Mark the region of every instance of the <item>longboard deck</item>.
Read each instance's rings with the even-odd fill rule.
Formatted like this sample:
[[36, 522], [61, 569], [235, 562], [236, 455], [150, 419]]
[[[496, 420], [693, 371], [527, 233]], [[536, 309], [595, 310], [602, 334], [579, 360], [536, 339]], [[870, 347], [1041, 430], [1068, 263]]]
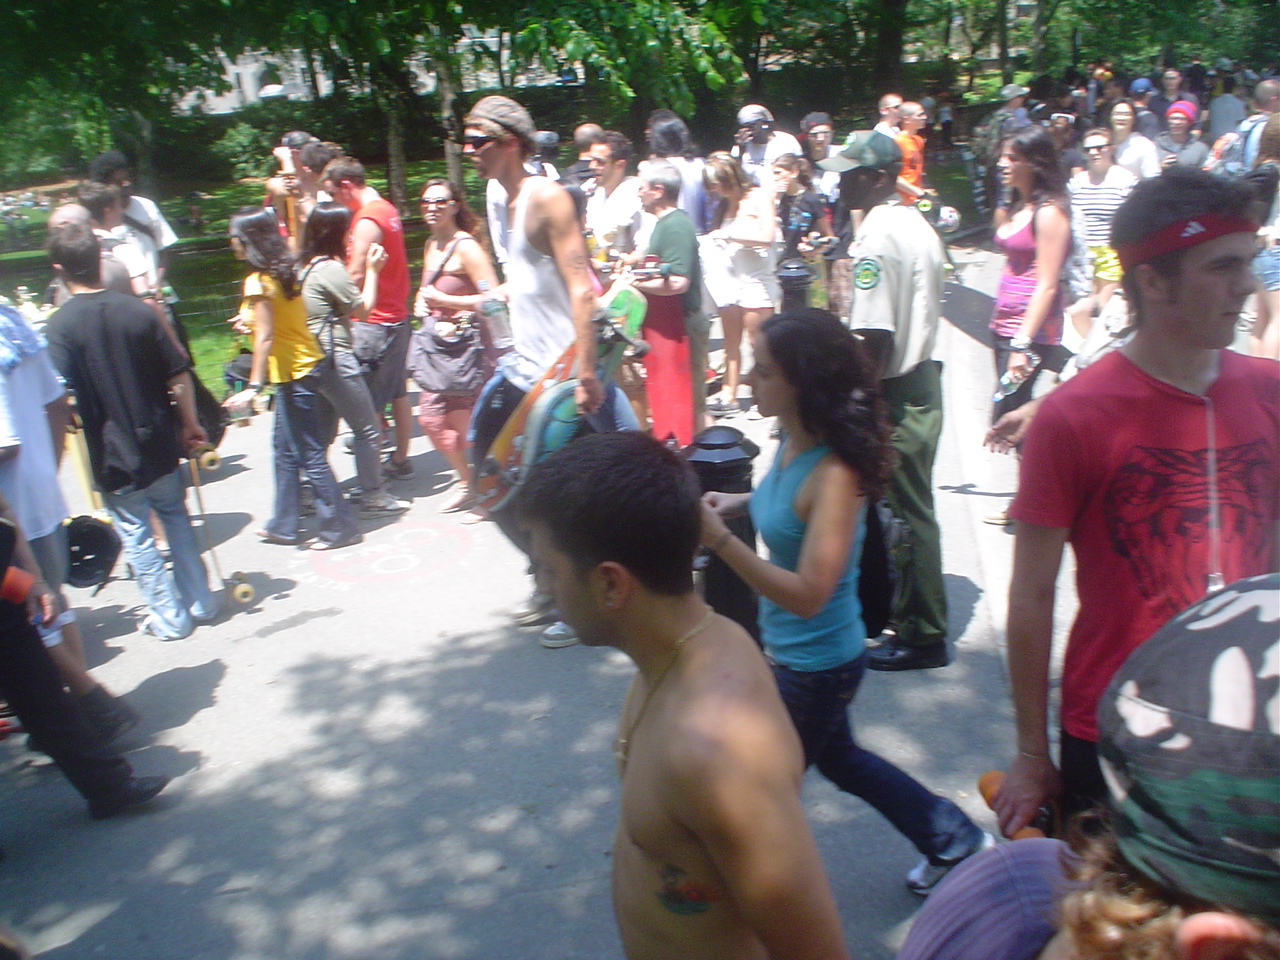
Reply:
[[[530, 422], [546, 422], [542, 414], [550, 400], [559, 408], [565, 403], [564, 393], [553, 389], [577, 377], [576, 344], [570, 344], [532, 387], [503, 426], [489, 448], [474, 483], [478, 505], [488, 511], [503, 507], [518, 486], [525, 468], [536, 461], [540, 448], [539, 437], [530, 443], [525, 433]], [[614, 287], [602, 305], [609, 315], [609, 319], [631, 337], [638, 336], [647, 306], [644, 296], [631, 286]]]

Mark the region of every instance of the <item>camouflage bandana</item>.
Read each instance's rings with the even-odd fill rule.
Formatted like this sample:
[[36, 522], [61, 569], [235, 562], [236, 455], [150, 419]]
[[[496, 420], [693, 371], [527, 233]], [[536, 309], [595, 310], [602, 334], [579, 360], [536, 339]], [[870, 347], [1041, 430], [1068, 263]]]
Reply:
[[1099, 754], [1110, 791], [1116, 839], [1126, 860], [1144, 875], [1183, 895], [1280, 925], [1280, 573], [1241, 580], [1198, 601], [1137, 648], [1119, 669], [1099, 704]]

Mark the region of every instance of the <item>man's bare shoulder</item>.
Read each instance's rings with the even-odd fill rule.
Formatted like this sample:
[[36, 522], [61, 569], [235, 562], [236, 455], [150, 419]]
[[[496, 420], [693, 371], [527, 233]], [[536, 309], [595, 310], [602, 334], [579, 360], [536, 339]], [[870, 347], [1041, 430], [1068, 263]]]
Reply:
[[684, 677], [685, 696], [666, 745], [673, 784], [680, 790], [703, 791], [713, 781], [729, 775], [798, 781], [803, 769], [802, 752], [795, 730], [777, 692], [775, 681], [758, 647], [736, 624], [719, 617], [703, 640]]

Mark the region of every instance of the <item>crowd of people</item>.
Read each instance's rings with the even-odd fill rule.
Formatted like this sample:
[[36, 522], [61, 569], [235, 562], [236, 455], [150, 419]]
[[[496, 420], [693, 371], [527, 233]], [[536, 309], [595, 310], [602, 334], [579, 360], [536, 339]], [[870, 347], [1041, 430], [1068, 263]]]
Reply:
[[[419, 197], [428, 236], [414, 294], [400, 215], [341, 147], [296, 130], [284, 136], [265, 199], [230, 218], [229, 247], [248, 267], [235, 326], [253, 341], [225, 407], [241, 413], [273, 386], [274, 505], [260, 539], [327, 552], [361, 542], [360, 518], [396, 518], [410, 509], [391, 485], [412, 475], [410, 373], [420, 384], [418, 423], [458, 476], [443, 510], [494, 523], [528, 559], [535, 586], [515, 622], [544, 628], [543, 645], [614, 645], [637, 663], [616, 738], [623, 816], [613, 858], [615, 905], [628, 956], [845, 957], [836, 906], [799, 801], [800, 775], [809, 765], [883, 814], [923, 855], [905, 884], [929, 901], [903, 957], [1278, 957], [1276, 622], [1276, 572], [1280, 550], [1280, 374], [1278, 370], [1280, 79], [1258, 81], [1251, 112], [1189, 88], [1177, 68], [1126, 83], [1100, 63], [1079, 90], [1053, 88], [1037, 103], [1017, 84], [973, 142], [990, 168], [995, 248], [1006, 257], [990, 320], [996, 380], [989, 445], [1021, 452], [1018, 495], [993, 521], [1016, 528], [1007, 631], [1017, 748], [993, 804], [1002, 834], [1012, 837], [1056, 803], [1064, 817], [1110, 807], [1115, 815], [1072, 852], [1056, 840], [999, 846], [956, 805], [856, 742], [847, 713], [865, 672], [944, 668], [952, 658], [932, 474], [943, 418], [942, 364], [934, 355], [949, 256], [924, 168], [933, 104], [882, 95], [877, 124], [837, 143], [830, 114], [809, 113], [793, 137], [758, 103], [742, 107], [733, 145], [700, 158], [683, 119], [664, 109], [649, 116], [644, 160], [624, 134], [584, 123], [573, 132], [574, 161], [559, 172], [528, 110], [504, 95], [480, 98], [463, 119], [462, 151], [486, 183], [485, 228], [448, 181], [428, 180]], [[14, 561], [41, 579], [21, 602], [5, 599], [0, 691], [100, 817], [147, 802], [167, 781], [135, 775], [109, 745], [137, 716], [88, 676], [61, 586], [57, 469], [72, 391], [94, 475], [148, 609], [143, 632], [175, 640], [220, 614], [187, 519], [177, 461], [208, 442], [188, 351], [166, 305], [163, 251], [173, 240], [154, 205], [132, 194], [123, 157], [106, 155], [79, 196], [51, 219], [49, 247], [63, 303], [39, 336], [15, 310], [2, 312], [9, 442], [0, 449], [0, 485], [32, 547]], [[574, 358], [575, 402], [589, 433], [539, 462], [510, 504], [487, 510], [478, 493], [490, 445], [560, 355]], [[679, 453], [713, 417], [775, 418], [779, 443], [774, 463], [752, 494], [701, 493]], [[871, 515], [881, 500], [909, 533], [892, 554], [896, 585], [887, 628], [870, 637], [858, 588]], [[614, 379], [599, 370], [596, 311], [626, 288], [644, 296], [647, 354]], [[761, 647], [694, 592], [694, 554], [713, 553], [759, 595]], [[1050, 715], [1049, 674], [1056, 578], [1067, 543], [1075, 550], [1080, 607], [1067, 644], [1060, 719]], [[475, 369], [446, 384], [417, 369], [442, 341], [471, 343]], [[825, 297], [826, 310], [783, 301], [780, 266], [800, 261]], [[340, 419], [348, 423], [357, 486], [343, 490], [328, 460]], [[1212, 778], [1169, 764], [1160, 751], [1186, 742]], [[736, 537], [725, 520], [749, 512], [769, 555]], [[723, 368], [709, 370], [710, 316], [722, 332]], [[1172, 665], [1198, 630], [1212, 651]], [[1245, 338], [1236, 329], [1251, 297], [1257, 319]], [[314, 536], [304, 534], [304, 488], [314, 505]], [[1238, 794], [1272, 806], [1242, 810]]]

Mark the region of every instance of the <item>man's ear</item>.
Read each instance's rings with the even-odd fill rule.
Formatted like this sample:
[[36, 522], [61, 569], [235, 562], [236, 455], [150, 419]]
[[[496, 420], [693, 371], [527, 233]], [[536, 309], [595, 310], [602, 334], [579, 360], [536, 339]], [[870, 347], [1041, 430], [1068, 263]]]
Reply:
[[636, 585], [635, 577], [626, 567], [614, 561], [604, 561], [596, 566], [591, 573], [591, 583], [597, 599], [606, 609], [617, 609], [623, 606], [632, 594]]
[[1174, 279], [1161, 273], [1152, 265], [1148, 263], [1135, 265], [1133, 271], [1143, 303], [1154, 302], [1169, 302], [1172, 296], [1174, 288]]
[[1246, 949], [1250, 946], [1260, 944], [1263, 939], [1263, 932], [1254, 924], [1245, 918], [1232, 914], [1215, 911], [1206, 911], [1189, 915], [1180, 924], [1176, 934], [1176, 942], [1181, 960], [1236, 960], [1245, 956]]

